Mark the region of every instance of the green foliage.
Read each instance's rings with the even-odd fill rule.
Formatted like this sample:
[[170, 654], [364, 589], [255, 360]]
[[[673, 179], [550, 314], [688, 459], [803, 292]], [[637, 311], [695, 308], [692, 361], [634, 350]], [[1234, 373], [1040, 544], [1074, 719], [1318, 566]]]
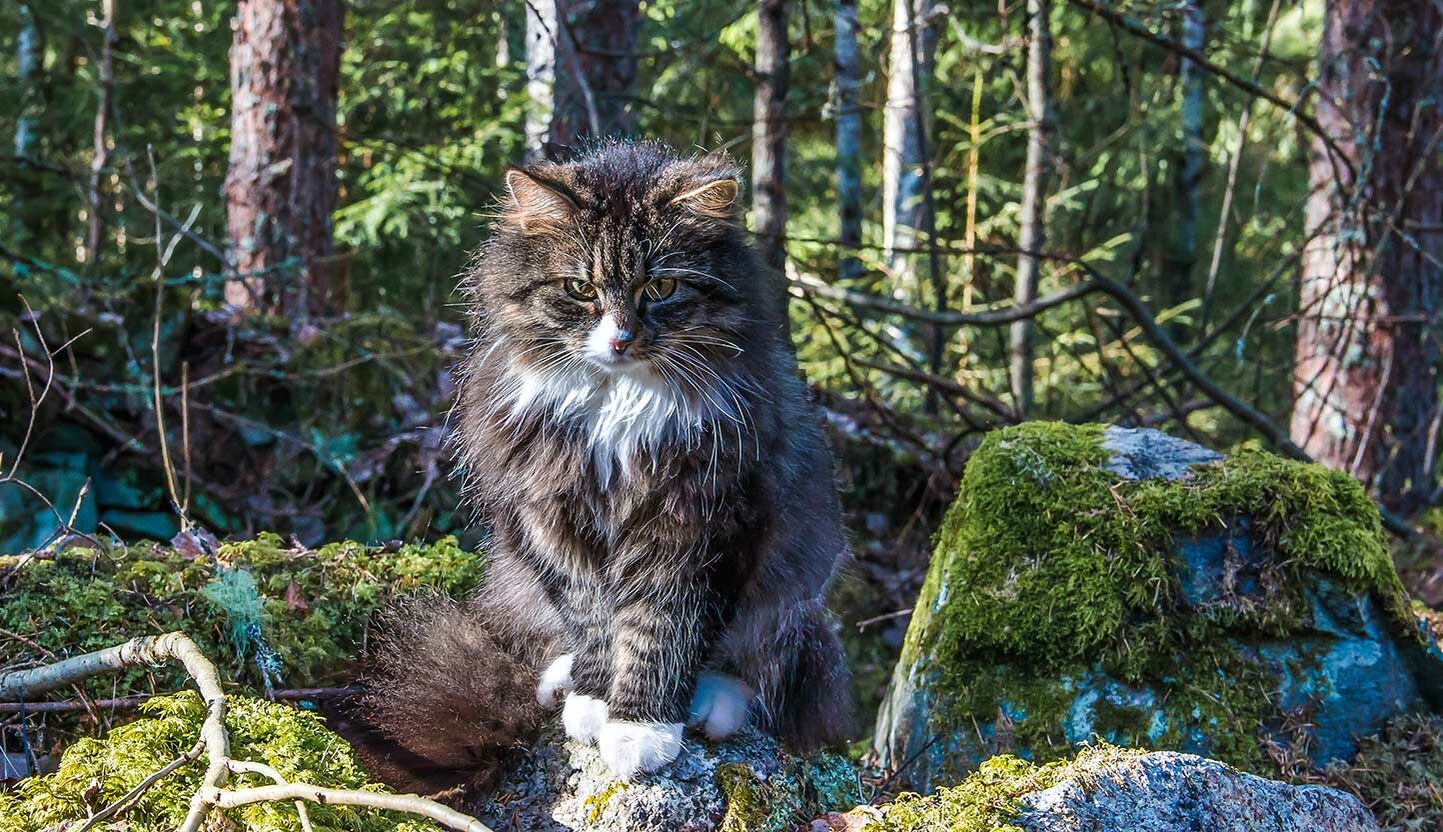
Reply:
[[[28, 832], [79, 819], [118, 800], [143, 780], [183, 754], [195, 744], [207, 710], [197, 693], [187, 691], [146, 702], [143, 719], [115, 729], [104, 740], [82, 739], [67, 749], [55, 773], [22, 781], [13, 792], [0, 793], [0, 832]], [[344, 739], [326, 729], [318, 716], [283, 705], [246, 697], [232, 697], [225, 722], [233, 759], [266, 763], [288, 781], [332, 788], [379, 790]], [[206, 767], [204, 760], [189, 763], [156, 783], [125, 815], [97, 828], [133, 832], [172, 832], [183, 820]], [[307, 811], [316, 832], [426, 832], [440, 827], [407, 816], [359, 808], [311, 804]], [[214, 813], [229, 822], [225, 827], [258, 832], [302, 832], [295, 804], [283, 802], [260, 803]], [[228, 788], [269, 785], [271, 781], [253, 773], [232, 776]]]
[[[1073, 694], [1062, 680], [1084, 678], [1096, 667], [1126, 683], [1167, 688], [1166, 726], [1142, 725], [1131, 711], [1105, 712], [1097, 731], [1112, 730], [1131, 743], [1181, 748], [1192, 728], [1205, 726], [1218, 758], [1245, 766], [1263, 761], [1257, 735], [1278, 682], [1260, 663], [1230, 646], [1229, 633], [1266, 633], [1285, 639], [1301, 630], [1310, 612], [1301, 590], [1306, 572], [1326, 574], [1353, 593], [1373, 595], [1403, 638], [1417, 638], [1416, 624], [1386, 548], [1377, 513], [1359, 485], [1344, 474], [1258, 452], [1240, 452], [1221, 462], [1198, 466], [1186, 481], [1123, 481], [1100, 466], [1110, 455], [1101, 445], [1103, 427], [1033, 423], [991, 433], [969, 462], [959, 496], [938, 534], [936, 551], [903, 649], [902, 666], [941, 674], [963, 732], [972, 732], [967, 715], [995, 714], [1002, 708], [1020, 715], [1015, 738], [1045, 759], [1067, 752], [1061, 726]], [[1241, 517], [1250, 518], [1252, 535], [1276, 550], [1279, 574], [1261, 577], [1266, 599], [1227, 598], [1179, 615], [1181, 593], [1170, 555], [1174, 536], [1204, 533]]]
[[[343, 683], [353, 678], [355, 662], [374, 613], [396, 595], [420, 591], [464, 593], [478, 584], [484, 568], [484, 558], [460, 548], [452, 538], [428, 546], [409, 545], [390, 550], [345, 542], [311, 550], [287, 546], [276, 535], [264, 535], [253, 541], [222, 543], [218, 556], [221, 578], [206, 559], [150, 543], [101, 554], [79, 546], [25, 563], [13, 577], [0, 613], [0, 628], [24, 635], [48, 651], [71, 655], [110, 646], [130, 637], [180, 630], [191, 636], [226, 675], [256, 689], [263, 683], [253, 664], [254, 643], [236, 636], [236, 606], [242, 607], [244, 624], [258, 624], [261, 640], [279, 656], [281, 681], [288, 686], [304, 687]], [[87, 688], [95, 696], [174, 691], [185, 684], [184, 672], [176, 668], [138, 669], [88, 682]], [[9, 638], [0, 644], [0, 666], [43, 659], [24, 643]], [[0, 557], [0, 573], [18, 564], [17, 557]]]

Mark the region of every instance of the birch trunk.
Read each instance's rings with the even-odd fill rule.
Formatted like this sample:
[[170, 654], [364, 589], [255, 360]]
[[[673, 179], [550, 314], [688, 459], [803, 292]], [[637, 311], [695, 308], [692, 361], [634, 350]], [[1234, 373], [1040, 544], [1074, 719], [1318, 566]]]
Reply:
[[883, 230], [885, 254], [893, 280], [894, 293], [900, 300], [921, 306], [927, 303], [918, 267], [926, 261], [913, 252], [926, 242], [923, 233], [929, 222], [925, 189], [926, 172], [925, 139], [923, 132], [931, 117], [927, 110], [926, 87], [932, 76], [937, 33], [931, 23], [936, 13], [933, 0], [894, 0], [892, 28], [889, 47], [887, 96], [884, 114], [883, 190]]
[[[1024, 176], [1019, 238], [1019, 253], [1013, 301], [1018, 305], [1028, 304], [1036, 298], [1041, 259], [1038, 255], [1045, 246], [1045, 194], [1050, 171], [1049, 155], [1053, 118], [1049, 87], [1050, 81], [1052, 41], [1050, 26], [1050, 0], [1027, 0], [1029, 35], [1027, 70], [1028, 113], [1031, 119]], [[1025, 319], [1013, 323], [1010, 333], [1010, 382], [1015, 407], [1022, 418], [1030, 417], [1033, 409], [1034, 363], [1033, 324]]]
[[1439, 143], [1443, 122], [1437, 102], [1443, 99], [1443, 60], [1436, 34], [1443, 29], [1443, 13], [1437, 3], [1408, 0], [1331, 0], [1326, 5], [1318, 84], [1317, 119], [1343, 152], [1354, 174], [1318, 138], [1313, 141], [1307, 230], [1316, 234], [1304, 254], [1296, 348], [1291, 438], [1316, 459], [1361, 478], [1389, 509], [1408, 516], [1431, 502], [1439, 421], [1437, 319], [1443, 287], [1443, 174]]
[[754, 68], [757, 81], [754, 100], [752, 166], [753, 222], [765, 260], [779, 270], [786, 266], [785, 235], [787, 218], [786, 169], [785, 158], [787, 131], [785, 104], [788, 88], [789, 43], [787, 30], [788, 12], [786, 0], [760, 0], [758, 34]]
[[861, 264], [856, 252], [862, 241], [861, 116], [859, 104], [860, 68], [857, 39], [858, 27], [856, 0], [839, 0], [835, 17], [836, 151], [838, 204], [840, 219], [839, 240], [843, 246], [840, 261], [839, 277], [845, 281], [861, 276]]
[[98, 70], [99, 96], [95, 114], [92, 139], [93, 151], [87, 198], [89, 216], [86, 241], [86, 262], [92, 266], [97, 263], [104, 227], [102, 178], [110, 163], [109, 126], [114, 82], [113, 71], [113, 50], [116, 37], [116, 0], [102, 0], [102, 23], [103, 33]]
[[637, 127], [631, 95], [637, 68], [636, 40], [641, 18], [639, 0], [529, 0], [526, 5], [526, 34], [527, 88], [532, 104], [526, 127], [528, 154], [533, 159], [561, 159], [578, 149], [586, 137], [632, 135]]
[[35, 118], [37, 113], [43, 49], [42, 39], [39, 27], [28, 4], [22, 3], [19, 8], [20, 26], [17, 39], [17, 61], [18, 79], [21, 86], [21, 106], [17, 117], [14, 138], [14, 155], [20, 158], [28, 158], [32, 152], [35, 132]]

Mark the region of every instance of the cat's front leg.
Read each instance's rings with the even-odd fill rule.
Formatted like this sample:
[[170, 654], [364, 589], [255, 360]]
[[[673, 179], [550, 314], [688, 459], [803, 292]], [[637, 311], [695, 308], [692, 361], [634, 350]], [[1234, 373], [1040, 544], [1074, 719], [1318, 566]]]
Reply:
[[578, 582], [572, 589], [568, 605], [571, 610], [575, 647], [572, 653], [561, 656], [551, 664], [559, 677], [564, 664], [568, 692], [562, 710], [562, 719], [567, 735], [574, 740], [586, 743], [594, 742], [608, 719], [607, 695], [610, 684], [611, 643], [608, 611], [585, 582]]
[[642, 592], [618, 610], [615, 626], [615, 656], [607, 722], [598, 736], [598, 747], [605, 762], [620, 779], [629, 780], [641, 772], [656, 770], [675, 759], [680, 752], [682, 734], [710, 630], [707, 622], [715, 617], [711, 595], [703, 586], [685, 587], [672, 583], [655, 585], [650, 592]]

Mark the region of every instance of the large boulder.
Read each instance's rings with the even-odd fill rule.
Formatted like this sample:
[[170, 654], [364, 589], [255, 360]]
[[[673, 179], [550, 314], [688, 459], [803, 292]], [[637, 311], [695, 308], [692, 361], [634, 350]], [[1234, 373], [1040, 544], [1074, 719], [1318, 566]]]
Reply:
[[1012, 752], [1037, 760], [1056, 759], [1095, 737], [1120, 745], [1188, 751], [1256, 770], [1268, 764], [1270, 743], [1304, 749], [1317, 765], [1352, 757], [1358, 737], [1375, 734], [1391, 716], [1437, 704], [1443, 659], [1414, 616], [1390, 559], [1377, 514], [1361, 486], [1345, 475], [1260, 452], [1241, 452], [1229, 458], [1155, 431], [1032, 423], [992, 433], [970, 459], [957, 501], [947, 514], [873, 740], [879, 761], [922, 790], [956, 779], [995, 753]]
[[678, 761], [628, 784], [617, 781], [594, 746], [568, 741], [555, 730], [542, 737], [507, 774], [495, 794], [479, 811], [481, 819], [497, 829], [523, 829], [532, 832], [776, 832], [792, 829], [823, 812], [852, 807], [862, 801], [855, 767], [843, 758], [828, 754], [794, 756], [784, 753], [773, 738], [749, 728], [727, 742], [714, 744], [687, 738]]
[[1075, 761], [1039, 767], [1014, 757], [995, 757], [958, 785], [925, 797], [911, 793], [884, 807], [862, 807], [844, 815], [831, 815], [812, 825], [815, 830], [863, 830], [867, 832], [909, 832], [944, 828], [958, 832], [993, 832], [1001, 829], [1029, 832], [1196, 832], [1376, 832], [1378, 825], [1357, 797], [1323, 786], [1294, 786], [1249, 775], [1224, 764], [1192, 755], [1169, 752], [1146, 753], [1103, 746], [1085, 749]]

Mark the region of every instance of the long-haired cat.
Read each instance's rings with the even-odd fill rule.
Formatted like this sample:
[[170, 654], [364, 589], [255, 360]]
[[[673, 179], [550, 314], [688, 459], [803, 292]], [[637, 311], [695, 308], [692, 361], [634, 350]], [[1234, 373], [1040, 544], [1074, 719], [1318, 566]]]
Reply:
[[378, 721], [401, 746], [439, 766], [479, 761], [545, 710], [559, 706], [569, 736], [597, 744], [606, 763], [624, 780], [674, 759], [688, 722], [715, 740], [737, 731], [749, 717], [796, 747], [843, 739], [851, 727], [851, 693], [844, 657], [823, 603], [827, 588], [847, 552], [829, 452], [816, 408], [809, 402], [788, 337], [783, 277], [760, 263], [739, 217], [737, 168], [718, 156], [680, 157], [657, 143], [607, 143], [570, 162], [512, 170], [498, 224], [464, 280], [475, 345], [461, 372], [454, 428], [469, 496], [490, 528], [488, 581], [475, 599], [460, 608], [418, 607], [406, 620], [369, 702]]

